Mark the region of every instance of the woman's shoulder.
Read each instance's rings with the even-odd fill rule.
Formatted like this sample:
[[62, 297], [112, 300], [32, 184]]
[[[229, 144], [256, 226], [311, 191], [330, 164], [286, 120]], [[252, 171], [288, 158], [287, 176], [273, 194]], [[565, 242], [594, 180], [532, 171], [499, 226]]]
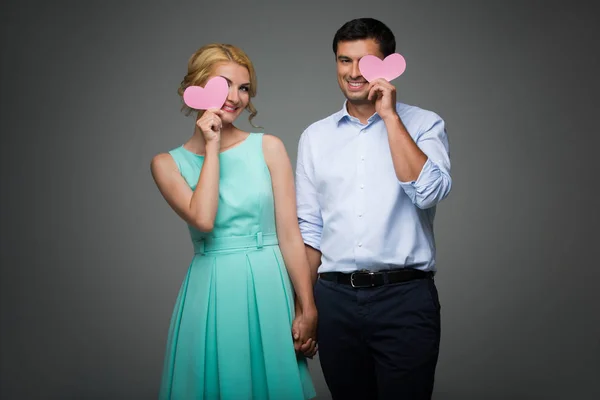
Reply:
[[153, 156], [151, 160], [151, 168], [154, 169], [159, 168], [163, 168], [174, 164], [174, 160], [170, 152], [162, 152]]
[[174, 169], [179, 170], [181, 169], [181, 162], [180, 158], [184, 156], [182, 153], [183, 146], [179, 146], [179, 147], [166, 151], [158, 153], [152, 157], [150, 165], [151, 171], [153, 174], [163, 172], [169, 171]]
[[282, 140], [278, 137], [274, 135], [265, 133], [262, 136], [262, 140], [263, 152], [273, 154], [284, 152], [286, 152], [285, 146]]
[[265, 133], [263, 136], [262, 146], [264, 158], [266, 162], [269, 167], [280, 166], [284, 163], [289, 163], [289, 158], [284, 144], [282, 140], [278, 137], [274, 135]]

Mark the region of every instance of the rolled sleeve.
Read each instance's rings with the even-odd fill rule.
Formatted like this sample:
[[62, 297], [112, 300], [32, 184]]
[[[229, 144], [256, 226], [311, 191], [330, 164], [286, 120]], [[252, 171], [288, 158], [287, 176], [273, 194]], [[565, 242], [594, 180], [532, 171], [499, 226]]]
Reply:
[[298, 222], [304, 243], [320, 251], [321, 238], [323, 225], [321, 213], [318, 201], [318, 194], [314, 182], [314, 171], [313, 164], [311, 160], [311, 154], [309, 142], [306, 131], [301, 136], [299, 143], [296, 170], [296, 189]]
[[452, 181], [450, 173], [451, 166], [449, 155], [449, 145], [444, 121], [440, 117], [436, 116], [431, 127], [419, 136], [416, 141], [417, 146], [425, 153], [428, 158], [416, 180], [409, 182], [400, 182], [401, 187], [414, 204], [421, 209], [426, 209], [435, 206], [449, 195], [452, 185]]

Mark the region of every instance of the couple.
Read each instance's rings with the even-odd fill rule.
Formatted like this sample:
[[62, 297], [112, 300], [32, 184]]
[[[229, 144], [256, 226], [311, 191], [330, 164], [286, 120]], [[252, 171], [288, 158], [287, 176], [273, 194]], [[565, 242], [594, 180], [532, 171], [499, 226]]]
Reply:
[[189, 59], [188, 70], [179, 90], [180, 95], [190, 85], [203, 86], [212, 76], [222, 76], [229, 82], [229, 94], [223, 108], [198, 112], [194, 134], [184, 145], [154, 157], [150, 169], [164, 199], [189, 226], [195, 253], [177, 298], [170, 326], [160, 399], [265, 399], [286, 400], [314, 398], [315, 392], [305, 359], [317, 353], [317, 341], [323, 375], [334, 399], [431, 399], [440, 341], [440, 306], [433, 278], [436, 269], [433, 224], [436, 205], [449, 194], [451, 185], [448, 143], [443, 120], [433, 112], [396, 102], [396, 88], [382, 78], [369, 83], [360, 74], [357, 63], [367, 53], [382, 58], [395, 52], [395, 37], [386, 25], [369, 17], [346, 22], [336, 33], [333, 42], [338, 82], [346, 100], [340, 111], [308, 127], [300, 138], [295, 178], [284, 144], [275, 136], [243, 132], [232, 124], [245, 108], [250, 112], [250, 122], [257, 112], [251, 102], [256, 92], [256, 77], [252, 63], [240, 49], [229, 45], [207, 45]]

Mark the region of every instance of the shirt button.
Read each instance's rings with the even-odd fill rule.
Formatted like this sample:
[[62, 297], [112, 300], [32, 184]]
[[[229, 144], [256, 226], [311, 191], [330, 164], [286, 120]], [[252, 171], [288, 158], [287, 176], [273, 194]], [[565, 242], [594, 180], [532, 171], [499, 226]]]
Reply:
[[364, 187], [363, 183], [362, 185], [361, 183], [360, 188], [363, 189]]
[[358, 214], [358, 217], [362, 217], [362, 214]]
[[361, 156], [361, 160], [364, 161], [365, 157], [364, 159], [364, 156]]
[[358, 247], [362, 247], [362, 243], [360, 241], [358, 244]]

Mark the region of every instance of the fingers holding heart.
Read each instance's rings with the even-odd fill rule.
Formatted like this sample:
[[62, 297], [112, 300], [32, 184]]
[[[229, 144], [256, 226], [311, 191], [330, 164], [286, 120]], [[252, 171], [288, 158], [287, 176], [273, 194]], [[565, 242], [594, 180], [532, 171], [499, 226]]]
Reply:
[[199, 122], [199, 126], [203, 131], [204, 132], [210, 131], [217, 132], [221, 130], [222, 126], [222, 122], [219, 116], [212, 114], [214, 115], [210, 115], [205, 118], [200, 120]]
[[369, 90], [368, 96], [368, 100], [371, 101], [374, 99], [377, 99], [383, 96], [379, 96], [379, 92], [380, 93], [383, 95], [381, 87], [375, 84], [371, 84]]
[[222, 120], [223, 112], [221, 108], [225, 102], [229, 91], [228, 82], [222, 77], [216, 76], [208, 80], [204, 87], [196, 86], [189, 86], [184, 92], [183, 96], [185, 104], [192, 109], [201, 110], [205, 110], [196, 123], [207, 141], [220, 140], [220, 131], [223, 125]]
[[393, 53], [382, 60], [375, 56], [371, 55], [367, 55], [361, 58], [359, 62], [359, 68], [363, 76], [370, 84], [368, 98], [371, 101], [375, 100], [376, 104], [376, 111], [381, 115], [391, 116], [395, 110], [396, 96], [396, 88], [389, 82], [403, 74], [406, 68], [406, 62], [403, 56], [397, 53]]
[[374, 81], [370, 84], [368, 96], [369, 101], [374, 101], [376, 112], [384, 119], [396, 116], [396, 88], [388, 82], [381, 79], [379, 79]]
[[218, 137], [222, 128], [222, 121], [220, 116], [222, 115], [222, 111], [217, 109], [210, 109], [205, 111], [200, 119], [196, 123], [198, 127], [204, 135], [206, 140], [213, 140], [218, 139]]
[[395, 87], [391, 84], [383, 79], [379, 78], [381, 79], [377, 79], [370, 83], [369, 88], [368, 100], [371, 100], [386, 97], [390, 97], [395, 96]]

